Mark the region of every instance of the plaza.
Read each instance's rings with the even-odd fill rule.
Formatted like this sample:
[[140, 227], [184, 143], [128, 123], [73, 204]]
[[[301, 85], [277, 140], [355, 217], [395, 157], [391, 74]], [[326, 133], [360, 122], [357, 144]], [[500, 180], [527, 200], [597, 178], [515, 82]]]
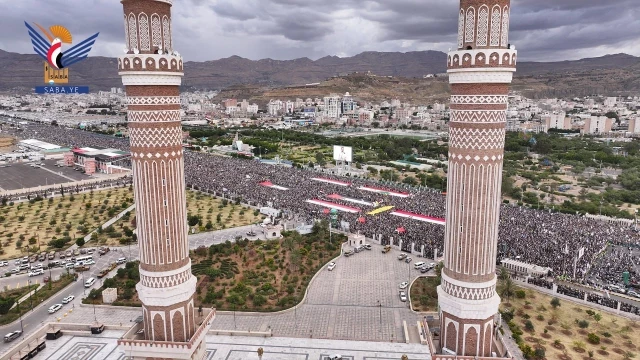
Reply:
[[[380, 246], [374, 244], [371, 251], [365, 250], [350, 257], [341, 256], [335, 261], [337, 266], [332, 272], [323, 267], [311, 281], [305, 298], [297, 307], [276, 313], [217, 312], [207, 339], [208, 359], [257, 359], [256, 349], [261, 346], [266, 350], [263, 359], [323, 359], [322, 356], [337, 353], [348, 359], [399, 359], [401, 355], [406, 353], [410, 359], [430, 359], [428, 347], [420, 344], [416, 322], [423, 316], [410, 310], [408, 302], [402, 302], [398, 294], [400, 282], [413, 280], [421, 273], [413, 268], [413, 264], [397, 260], [398, 250], [383, 254]], [[122, 330], [108, 330], [99, 336], [75, 332], [54, 341], [47, 341], [47, 349], [39, 354], [35, 359], [125, 359], [124, 355], [115, 342], [141, 313], [141, 308], [81, 305], [77, 300], [71, 311], [60, 314], [60, 323], [79, 324], [88, 324], [94, 320]], [[409, 337], [405, 340], [405, 322]], [[251, 333], [256, 336], [240, 336]], [[50, 321], [55, 322], [55, 318], [51, 316]], [[270, 333], [271, 337], [262, 337]]]

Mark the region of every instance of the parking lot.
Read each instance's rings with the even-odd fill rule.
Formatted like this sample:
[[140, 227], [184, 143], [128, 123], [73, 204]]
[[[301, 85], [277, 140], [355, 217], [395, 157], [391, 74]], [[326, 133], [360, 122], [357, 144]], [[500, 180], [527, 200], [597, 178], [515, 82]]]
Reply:
[[44, 163], [44, 166], [35, 168], [26, 163], [11, 163], [10, 166], [0, 165], [0, 191], [7, 190], [12, 190], [56, 184], [60, 184], [89, 179], [90, 177], [70, 167], [55, 167], [58, 160], [54, 159], [43, 160], [36, 163]]

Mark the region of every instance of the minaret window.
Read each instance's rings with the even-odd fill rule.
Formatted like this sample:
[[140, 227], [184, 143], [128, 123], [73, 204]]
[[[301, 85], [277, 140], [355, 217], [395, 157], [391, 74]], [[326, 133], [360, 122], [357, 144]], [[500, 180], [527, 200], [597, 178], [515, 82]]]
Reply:
[[164, 45], [164, 49], [171, 49], [171, 39], [170, 26], [169, 21], [167, 16], [163, 16], [163, 33]]
[[168, 226], [168, 219], [165, 219], [165, 226]]
[[488, 29], [489, 23], [489, 12], [488, 7], [485, 5], [480, 8], [478, 16], [477, 37], [476, 42], [477, 46], [487, 46]]
[[142, 13], [139, 16], [139, 21], [140, 43], [140, 50], [146, 50], [146, 51], [150, 50], [149, 26], [148, 22], [148, 18], [146, 14]]
[[167, 205], [167, 201], [165, 198], [163, 201], [165, 208]]
[[508, 44], [508, 40], [509, 20], [509, 11], [508, 7], [505, 7], [503, 13], [502, 25], [501, 40], [501, 46], [506, 47]]
[[161, 48], [162, 48], [162, 34], [161, 23], [159, 15], [155, 14], [154, 13], [151, 17], [151, 22], [152, 44], [154, 48], [156, 47]]
[[166, 179], [163, 178], [162, 181], [162, 186], [166, 186]]
[[136, 48], [138, 48], [137, 27], [136, 19], [135, 15], [131, 14], [130, 13], [128, 22], [129, 30], [129, 45], [131, 49]]
[[125, 36], [126, 49], [129, 50], [131, 49], [131, 46], [129, 42], [129, 27], [127, 17], [125, 14], [124, 18]]
[[465, 19], [463, 10], [461, 10], [459, 15], [458, 34], [458, 48], [462, 48], [464, 44], [464, 19]]
[[475, 26], [475, 12], [474, 8], [470, 7], [467, 11], [466, 17], [465, 32], [465, 42], [474, 42]]
[[501, 16], [501, 12], [500, 7], [496, 5], [493, 9], [492, 12], [491, 25], [491, 29], [490, 46], [500, 46], [500, 38]]

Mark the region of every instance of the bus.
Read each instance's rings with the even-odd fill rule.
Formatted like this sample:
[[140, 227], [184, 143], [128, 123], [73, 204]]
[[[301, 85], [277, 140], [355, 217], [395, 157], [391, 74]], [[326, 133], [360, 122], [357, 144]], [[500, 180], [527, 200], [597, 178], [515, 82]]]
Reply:
[[82, 256], [76, 258], [76, 265], [85, 265], [89, 260], [93, 261], [93, 256]]

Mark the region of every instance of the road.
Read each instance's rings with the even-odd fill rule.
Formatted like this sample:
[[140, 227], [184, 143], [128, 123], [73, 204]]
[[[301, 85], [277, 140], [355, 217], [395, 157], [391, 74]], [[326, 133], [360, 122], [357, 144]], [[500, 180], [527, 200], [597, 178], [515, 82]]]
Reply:
[[[138, 259], [138, 248], [135, 244], [131, 246], [112, 247], [110, 252], [102, 256], [94, 252], [95, 265], [91, 266], [90, 270], [79, 274], [78, 281], [69, 288], [55, 295], [41, 304], [34, 304], [34, 309], [22, 318], [23, 336], [28, 335], [47, 322], [55, 322], [57, 317], [61, 317], [76, 305], [81, 303], [81, 299], [93, 288], [99, 288], [103, 282], [99, 280], [90, 288], [84, 288], [84, 280], [92, 277], [96, 277], [99, 271], [122, 256], [131, 259]], [[194, 249], [200, 246], [207, 246], [222, 243], [228, 240], [232, 241], [238, 236], [244, 236], [252, 229], [257, 235], [263, 239], [262, 230], [257, 224], [211, 232], [195, 234], [188, 237], [190, 249]], [[43, 281], [43, 275], [30, 278], [25, 274], [0, 279], [0, 289], [6, 285], [14, 286], [19, 283], [26, 283], [28, 279]], [[71, 303], [67, 304], [54, 314], [49, 314], [48, 309], [52, 304], [62, 303], [62, 299], [70, 295], [75, 295], [75, 300]], [[20, 320], [8, 325], [0, 326], [0, 336], [21, 328]], [[0, 355], [7, 351], [20, 340], [15, 340], [11, 343], [0, 343]], [[54, 277], [61, 272], [67, 270], [59, 269], [54, 269]], [[113, 277], [117, 270], [114, 269], [107, 277]], [[9, 267], [14, 267], [12, 260]], [[49, 276], [46, 270], [44, 276]]]

